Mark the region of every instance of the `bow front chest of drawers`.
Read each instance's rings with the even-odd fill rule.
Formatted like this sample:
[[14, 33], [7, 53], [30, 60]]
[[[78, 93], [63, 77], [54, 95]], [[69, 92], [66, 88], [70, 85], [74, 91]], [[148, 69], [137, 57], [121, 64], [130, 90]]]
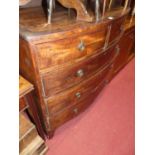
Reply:
[[67, 121], [71, 119], [86, 109], [93, 101], [100, 91], [111, 78], [111, 74], [113, 69], [113, 63], [119, 52], [119, 47], [116, 45], [122, 33], [122, 29], [121, 28], [125, 18], [126, 13], [116, 16], [113, 20], [107, 19], [97, 22], [88, 23], [84, 22], [78, 22], [74, 19], [68, 19], [66, 12], [61, 12], [57, 14], [53, 20], [52, 24], [47, 25], [45, 16], [44, 15], [40, 8], [24, 9], [20, 11], [20, 73], [31, 82], [35, 85], [35, 98], [37, 102], [38, 110], [45, 131], [48, 137], [51, 137], [55, 129]]

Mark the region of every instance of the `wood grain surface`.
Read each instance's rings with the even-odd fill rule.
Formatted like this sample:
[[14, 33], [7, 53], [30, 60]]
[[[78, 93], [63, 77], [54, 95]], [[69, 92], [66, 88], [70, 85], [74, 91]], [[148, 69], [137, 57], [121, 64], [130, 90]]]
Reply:
[[28, 145], [32, 142], [35, 137], [38, 136], [37, 130], [36, 130], [35, 126], [31, 123], [29, 119], [24, 116], [23, 113], [20, 113], [19, 116], [19, 149], [21, 153], [27, 146]]
[[93, 75], [97, 72], [102, 68], [104, 67], [113, 60], [114, 55], [115, 57], [116, 51], [115, 46], [114, 46], [106, 51], [100, 50], [99, 54], [95, 55], [92, 56], [92, 57], [73, 63], [75, 64], [69, 63], [65, 64], [60, 66], [61, 65], [52, 68], [49, 72], [43, 75], [42, 74], [42, 79], [44, 92], [45, 97], [48, 97], [66, 89], [79, 83], [82, 81], [87, 79]]
[[21, 76], [19, 76], [19, 96], [20, 98], [24, 96], [30, 92], [34, 89], [33, 85]]

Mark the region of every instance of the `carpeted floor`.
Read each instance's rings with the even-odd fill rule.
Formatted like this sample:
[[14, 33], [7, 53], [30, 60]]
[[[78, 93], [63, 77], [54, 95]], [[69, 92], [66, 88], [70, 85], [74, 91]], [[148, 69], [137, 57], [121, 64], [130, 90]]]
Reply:
[[110, 83], [99, 95], [91, 106], [83, 113], [74, 119], [70, 121], [58, 129], [56, 131], [53, 139], [46, 141], [49, 148], [47, 155], [134, 155], [134, 71], [135, 63], [133, 58], [129, 63]]

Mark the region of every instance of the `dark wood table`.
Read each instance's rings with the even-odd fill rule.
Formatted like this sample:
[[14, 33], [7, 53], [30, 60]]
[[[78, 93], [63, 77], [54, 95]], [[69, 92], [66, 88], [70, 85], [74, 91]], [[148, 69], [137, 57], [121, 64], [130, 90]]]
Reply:
[[37, 108], [34, 100], [33, 97], [32, 93], [34, 89], [33, 85], [21, 76], [19, 76], [19, 112], [21, 112], [28, 109], [31, 114], [30, 116], [34, 123], [37, 129], [40, 136], [45, 140], [45, 136], [44, 133], [39, 117]]

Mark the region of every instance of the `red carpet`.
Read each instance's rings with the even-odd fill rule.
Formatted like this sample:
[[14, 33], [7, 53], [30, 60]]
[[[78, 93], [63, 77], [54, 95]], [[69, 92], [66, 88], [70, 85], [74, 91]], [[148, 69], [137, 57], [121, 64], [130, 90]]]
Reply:
[[74, 119], [67, 123], [61, 127], [56, 131], [54, 136], [52, 140], [47, 141], [47, 145], [49, 146], [49, 150], [47, 155], [134, 155], [134, 59], [129, 62], [129, 63], [110, 83], [106, 88], [104, 88], [92, 105], [83, 113]]

